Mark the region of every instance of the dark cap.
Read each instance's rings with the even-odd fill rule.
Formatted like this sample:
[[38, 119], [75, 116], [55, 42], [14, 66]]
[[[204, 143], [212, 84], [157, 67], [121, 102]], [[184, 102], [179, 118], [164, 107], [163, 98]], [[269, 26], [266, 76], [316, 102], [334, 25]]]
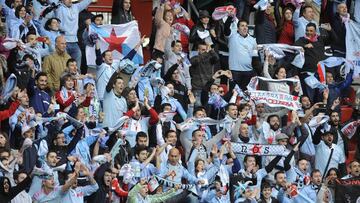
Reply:
[[208, 17], [206, 18], [210, 18], [210, 15], [208, 11], [206, 10], [201, 10], [199, 13], [199, 17], [200, 19]]

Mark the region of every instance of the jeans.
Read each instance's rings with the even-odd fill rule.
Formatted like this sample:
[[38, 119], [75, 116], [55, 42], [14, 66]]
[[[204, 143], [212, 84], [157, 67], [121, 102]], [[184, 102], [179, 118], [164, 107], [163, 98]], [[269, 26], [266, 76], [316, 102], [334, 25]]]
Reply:
[[82, 54], [77, 42], [67, 42], [66, 46], [66, 50], [69, 55], [74, 59], [76, 60], [78, 71], [80, 74], [81, 60]]
[[252, 77], [256, 76], [256, 75], [255, 71], [233, 71], [232, 69], [231, 73], [232, 71], [233, 80], [234, 80], [236, 84], [238, 84], [240, 88], [244, 91], [247, 90], [247, 86], [250, 81]]

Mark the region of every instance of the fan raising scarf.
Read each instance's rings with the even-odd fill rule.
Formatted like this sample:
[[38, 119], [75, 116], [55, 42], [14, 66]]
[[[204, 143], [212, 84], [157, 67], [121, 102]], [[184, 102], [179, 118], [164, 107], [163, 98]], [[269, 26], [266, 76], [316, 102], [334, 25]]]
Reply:
[[268, 52], [277, 59], [280, 59], [286, 56], [286, 53], [289, 53], [296, 54], [291, 64], [297, 67], [298, 68], [302, 68], [305, 62], [305, 59], [304, 52], [300, 51], [302, 50], [302, 47], [298, 46], [292, 46], [285, 44], [260, 44], [262, 45], [258, 45], [259, 53], [263, 55], [265, 52], [266, 51]]
[[286, 153], [286, 147], [282, 145], [275, 145], [263, 144], [243, 143], [238, 143], [232, 142], [231, 145], [234, 153], [241, 154], [250, 155], [269, 156], [285, 156], [289, 153]]
[[233, 8], [235, 7], [230, 5], [228, 6], [224, 6], [215, 8], [214, 12], [212, 14], [212, 18], [215, 20], [219, 20], [224, 18], [228, 16], [234, 16], [231, 14], [229, 15], [229, 12], [234, 13], [236, 13], [236, 8]]
[[223, 120], [215, 120], [211, 118], [207, 117], [203, 118], [192, 118], [178, 125], [180, 131], [182, 131], [186, 130], [195, 125], [207, 125], [205, 126], [212, 125], [216, 125], [220, 124], [224, 122], [224, 118]]
[[190, 184], [183, 184], [169, 180], [168, 180], [156, 175], [152, 176], [160, 183], [158, 184], [161, 184], [168, 187], [175, 187], [175, 185], [180, 184], [181, 184], [181, 187], [180, 188], [184, 190], [188, 190], [194, 187], [196, 185]]
[[322, 61], [319, 61], [317, 67], [317, 73], [319, 77], [319, 80], [315, 77], [314, 73], [308, 73], [309, 76], [304, 80], [306, 84], [310, 87], [314, 89], [317, 88], [321, 90], [319, 91], [322, 91], [327, 88], [326, 81], [326, 68], [330, 69], [331, 68], [335, 68], [343, 64], [345, 64], [345, 68], [342, 72], [346, 75], [350, 72], [351, 69], [354, 69], [355, 66], [349, 61], [344, 58], [340, 57], [330, 57]]

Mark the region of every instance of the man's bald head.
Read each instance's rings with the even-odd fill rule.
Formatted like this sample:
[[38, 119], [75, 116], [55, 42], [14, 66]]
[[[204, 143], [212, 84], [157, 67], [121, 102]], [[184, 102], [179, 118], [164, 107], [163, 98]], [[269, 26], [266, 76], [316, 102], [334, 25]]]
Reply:
[[175, 148], [172, 148], [169, 152], [168, 156], [168, 160], [171, 165], [177, 165], [179, 163], [180, 157], [180, 153], [178, 149], [174, 147]]
[[56, 37], [55, 43], [56, 41], [56, 47], [55, 47], [58, 52], [60, 53], [64, 53], [66, 50], [66, 41], [64, 36], [63, 35], [59, 35], [61, 36]]

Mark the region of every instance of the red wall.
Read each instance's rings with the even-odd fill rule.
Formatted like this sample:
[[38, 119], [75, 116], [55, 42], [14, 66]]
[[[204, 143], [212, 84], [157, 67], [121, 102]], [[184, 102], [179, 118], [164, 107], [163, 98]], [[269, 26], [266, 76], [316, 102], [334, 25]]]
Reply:
[[[139, 28], [142, 35], [147, 35], [145, 36], [150, 37], [152, 26], [152, 0], [132, 0], [132, 12], [139, 24]], [[145, 48], [143, 49], [144, 57], [145, 64], [148, 59], [149, 61], [150, 55], [150, 51]]]
[[112, 8], [112, 4], [113, 0], [97, 0], [97, 2], [90, 4], [89, 8], [87, 9], [91, 12], [111, 12]]

